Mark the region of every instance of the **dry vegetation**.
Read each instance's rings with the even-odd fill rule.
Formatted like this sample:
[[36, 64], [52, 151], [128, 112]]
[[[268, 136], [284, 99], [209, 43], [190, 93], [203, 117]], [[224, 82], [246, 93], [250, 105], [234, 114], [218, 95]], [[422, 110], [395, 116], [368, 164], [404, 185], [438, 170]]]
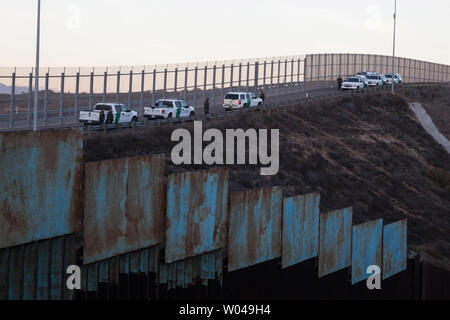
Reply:
[[[321, 191], [321, 212], [352, 206], [354, 210], [354, 224], [382, 217], [386, 223], [403, 218], [408, 218], [408, 241], [410, 248], [423, 253], [431, 262], [449, 269], [450, 263], [450, 193], [448, 181], [450, 173], [450, 156], [421, 128], [403, 97], [386, 94], [369, 94], [342, 98], [336, 101], [296, 107], [288, 112], [279, 110], [270, 114], [255, 112], [210, 122], [203, 125], [223, 130], [227, 128], [280, 128], [280, 171], [275, 177], [261, 177], [257, 166], [230, 166], [230, 190], [240, 190], [270, 185], [282, 185], [285, 196]], [[171, 148], [170, 137], [173, 127], [163, 126], [144, 130], [91, 134], [85, 139], [85, 160], [91, 161], [153, 153], [166, 152], [166, 173], [200, 169], [207, 166], [174, 166], [170, 159]], [[402, 92], [409, 97], [415, 92]], [[442, 96], [448, 95], [448, 90], [443, 90]], [[191, 130], [192, 124], [182, 124]]]

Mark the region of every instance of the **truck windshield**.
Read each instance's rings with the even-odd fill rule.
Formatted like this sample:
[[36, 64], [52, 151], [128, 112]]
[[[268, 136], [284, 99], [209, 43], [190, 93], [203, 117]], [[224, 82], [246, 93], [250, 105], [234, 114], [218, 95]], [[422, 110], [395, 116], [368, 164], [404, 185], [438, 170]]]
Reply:
[[237, 100], [239, 99], [239, 95], [237, 94], [227, 94], [225, 97], [225, 99], [233, 100]]
[[100, 111], [103, 110], [107, 111], [111, 110], [111, 106], [109, 105], [96, 105], [95, 108], [96, 111]]
[[369, 76], [368, 79], [373, 80], [378, 80], [379, 78], [379, 76]]
[[349, 82], [359, 82], [359, 79], [357, 78], [350, 78], [346, 81]]
[[386, 74], [385, 77], [388, 78], [392, 78], [392, 75], [390, 74]]
[[170, 101], [159, 101], [155, 103], [155, 107], [158, 108], [171, 108], [173, 107], [173, 103]]

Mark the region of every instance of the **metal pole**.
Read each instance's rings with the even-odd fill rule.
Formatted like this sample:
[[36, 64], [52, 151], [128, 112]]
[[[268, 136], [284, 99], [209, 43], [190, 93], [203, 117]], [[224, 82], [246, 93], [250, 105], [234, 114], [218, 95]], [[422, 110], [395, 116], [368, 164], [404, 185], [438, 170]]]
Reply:
[[116, 90], [116, 103], [119, 103], [120, 99], [120, 78], [121, 72], [119, 71], [121, 70], [117, 71], [117, 75]]
[[32, 101], [33, 93], [32, 95], [33, 86], [32, 88], [33, 80], [33, 74], [31, 73], [29, 73], [29, 78], [28, 91], [29, 91], [28, 95], [27, 114], [27, 127], [31, 127], [31, 110]]
[[14, 122], [14, 118], [15, 100], [15, 85], [16, 79], [16, 75], [15, 71], [12, 75], [11, 91], [10, 110], [10, 128], [13, 128]]
[[144, 114], [144, 100], [145, 82], [145, 70], [144, 68], [141, 72], [141, 85], [140, 102], [140, 113], [141, 115]]
[[89, 104], [89, 110], [92, 110], [93, 108], [93, 95], [94, 79], [94, 72], [91, 72], [90, 75], [90, 87]]
[[107, 102], [106, 101], [107, 93], [107, 85], [108, 73], [106, 70], [104, 73], [104, 78], [103, 95], [103, 103]]
[[37, 132], [37, 116], [38, 110], [39, 88], [39, 61], [40, 39], [40, 8], [41, 2], [42, 1], [38, 0], [37, 22], [37, 34], [36, 49], [36, 53], [35, 80], [35, 94], [34, 109], [33, 130]]
[[63, 122], [63, 117], [64, 99], [65, 81], [65, 72], [61, 73], [61, 87], [60, 100], [59, 117], [59, 124], [62, 124]]
[[393, 43], [393, 47], [392, 66], [392, 93], [395, 93], [395, 86], [394, 82], [395, 78], [394, 74], [395, 70], [395, 49], [396, 31], [396, 24], [397, 6], [397, 0], [395, 0], [394, 19], [394, 26]]
[[129, 90], [128, 103], [128, 107], [131, 111], [132, 107], [131, 105], [132, 103], [133, 84], [133, 70], [130, 70], [129, 77]]
[[75, 96], [74, 113], [75, 119], [75, 123], [78, 119], [77, 120], [79, 105], [79, 88], [80, 78], [80, 74], [78, 71], [76, 74], [76, 79]]
[[47, 72], [45, 76], [45, 84], [44, 103], [44, 127], [47, 126], [48, 122], [48, 105], [49, 87], [49, 73]]
[[188, 101], [186, 101], [187, 99], [187, 95], [188, 79], [188, 67], [185, 67], [185, 76], [184, 87], [184, 91], [183, 98], [186, 103]]

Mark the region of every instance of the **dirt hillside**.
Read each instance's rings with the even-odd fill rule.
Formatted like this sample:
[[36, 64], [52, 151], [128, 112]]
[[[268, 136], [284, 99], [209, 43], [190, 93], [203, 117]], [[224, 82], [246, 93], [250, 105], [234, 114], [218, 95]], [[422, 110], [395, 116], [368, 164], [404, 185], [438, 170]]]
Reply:
[[[299, 106], [289, 111], [255, 112], [204, 123], [204, 127], [221, 129], [232, 128], [267, 128], [280, 129], [280, 172], [273, 177], [261, 177], [257, 166], [230, 166], [230, 190], [241, 190], [269, 185], [281, 185], [285, 196], [321, 191], [321, 212], [348, 207], [354, 207], [354, 224], [384, 217], [385, 224], [401, 218], [408, 217], [408, 238], [409, 248], [421, 252], [433, 263], [450, 269], [450, 157], [422, 128], [409, 108], [406, 100], [399, 96], [378, 93], [345, 97], [337, 101]], [[85, 161], [91, 161], [152, 153], [166, 152], [167, 162], [166, 173], [208, 168], [204, 166], [176, 166], [171, 163], [170, 153], [174, 144], [170, 142], [170, 136], [174, 128], [164, 126], [143, 130], [92, 134], [85, 139]], [[447, 89], [439, 94], [449, 100]], [[193, 124], [183, 124], [190, 130]]]

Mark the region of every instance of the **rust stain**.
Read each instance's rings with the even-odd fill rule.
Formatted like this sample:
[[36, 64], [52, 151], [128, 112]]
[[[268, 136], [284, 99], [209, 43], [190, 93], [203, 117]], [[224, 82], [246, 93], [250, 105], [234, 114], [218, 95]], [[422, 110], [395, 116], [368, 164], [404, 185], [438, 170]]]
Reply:
[[81, 230], [82, 202], [82, 167], [83, 145], [81, 132], [77, 130], [46, 130], [35, 132], [17, 132], [0, 134], [0, 206], [1, 210], [0, 219], [0, 248], [8, 247], [77, 232]]
[[85, 208], [84, 227], [84, 264], [91, 263], [111, 257], [162, 243], [164, 222], [163, 209], [164, 173], [164, 154], [103, 161], [86, 164]]
[[229, 251], [229, 271], [233, 271], [274, 259], [281, 256], [281, 228], [282, 192], [280, 187], [265, 187], [267, 188], [253, 190], [242, 192], [233, 192], [230, 196], [230, 206], [228, 247]]

